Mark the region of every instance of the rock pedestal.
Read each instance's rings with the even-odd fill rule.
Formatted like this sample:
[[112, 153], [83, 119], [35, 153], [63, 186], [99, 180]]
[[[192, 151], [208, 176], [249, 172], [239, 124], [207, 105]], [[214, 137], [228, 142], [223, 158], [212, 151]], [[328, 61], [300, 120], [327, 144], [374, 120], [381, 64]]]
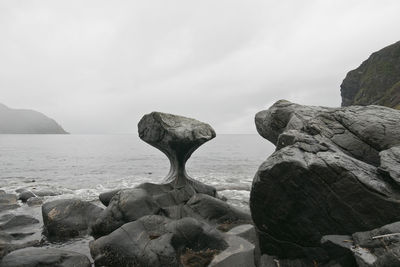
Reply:
[[201, 193], [209, 193], [209, 187], [194, 180], [188, 176], [185, 167], [187, 161], [195, 150], [203, 144], [216, 136], [215, 132], [211, 126], [197, 120], [181, 116], [158, 112], [153, 112], [144, 116], [140, 121], [138, 125], [139, 137], [144, 141], [162, 151], [168, 158], [170, 162], [170, 170], [163, 182], [172, 184], [174, 188], [181, 188], [188, 184], [192, 185], [195, 189]]

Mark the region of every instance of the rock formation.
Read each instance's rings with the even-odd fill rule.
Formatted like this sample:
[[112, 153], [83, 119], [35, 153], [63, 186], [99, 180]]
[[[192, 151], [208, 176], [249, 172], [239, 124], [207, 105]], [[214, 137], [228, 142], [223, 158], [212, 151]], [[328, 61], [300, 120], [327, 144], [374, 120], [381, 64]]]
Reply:
[[257, 113], [255, 120], [258, 133], [276, 145], [276, 151], [261, 165], [254, 178], [250, 198], [250, 205], [252, 216], [260, 235], [260, 245], [262, 253], [288, 258], [308, 257], [321, 262], [330, 258], [328, 254], [321, 246], [320, 241], [324, 235], [350, 235], [356, 232], [369, 230], [400, 220], [399, 148], [400, 138], [400, 111], [380, 106], [354, 106], [342, 108], [331, 108], [304, 106], [281, 100], [267, 110]]
[[157, 148], [167, 156], [170, 162], [170, 170], [163, 183], [169, 183], [175, 188], [184, 188], [187, 184], [191, 185], [196, 192], [215, 195], [215, 190], [190, 178], [186, 172], [185, 165], [193, 152], [204, 143], [212, 139], [216, 136], [215, 131], [207, 124], [193, 119], [175, 115], [158, 112], [153, 112], [144, 116], [140, 121], [138, 125], [139, 137], [144, 141]]
[[31, 110], [19, 109], [12, 109], [0, 103], [0, 134], [68, 134], [57, 122], [50, 118], [36, 111]]
[[342, 106], [359, 105], [381, 105], [390, 107], [400, 109], [400, 41], [374, 53], [356, 69], [349, 72], [341, 85]]
[[103, 209], [91, 203], [77, 199], [60, 199], [45, 203], [42, 207], [42, 212], [45, 234], [51, 239], [64, 239], [79, 236], [86, 233], [89, 227], [99, 216]]
[[234, 232], [230, 234], [225, 232], [238, 225], [251, 223], [250, 214], [229, 205], [218, 197], [215, 188], [204, 184], [188, 176], [185, 169], [186, 162], [194, 151], [204, 143], [215, 137], [215, 132], [209, 125], [190, 118], [157, 112], [153, 112], [143, 117], [138, 124], [139, 135], [144, 141], [161, 150], [169, 158], [171, 165], [169, 173], [161, 184], [145, 183], [130, 189], [114, 190], [101, 195], [100, 199], [107, 207], [91, 227], [91, 233], [96, 239], [90, 245], [91, 253], [96, 265], [117, 266], [180, 266], [192, 262], [193, 266], [213, 266], [217, 267], [230, 266], [254, 266], [254, 257], [255, 245], [239, 236], [243, 231]]

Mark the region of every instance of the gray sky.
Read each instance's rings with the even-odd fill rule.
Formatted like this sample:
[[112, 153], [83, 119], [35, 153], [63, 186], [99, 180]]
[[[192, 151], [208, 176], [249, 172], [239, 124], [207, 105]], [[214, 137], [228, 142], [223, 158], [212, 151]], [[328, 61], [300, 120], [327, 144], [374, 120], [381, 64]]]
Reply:
[[355, 68], [373, 52], [400, 40], [400, 0], [375, 0], [280, 1], [190, 0], [129, 1], [77, 0], [59, 1], [51, 0], [0, 0], [0, 102], [15, 108], [31, 108], [42, 112], [55, 119], [68, 131], [75, 133], [128, 133], [137, 131], [137, 123], [143, 114], [155, 110], [193, 117], [211, 124], [218, 133], [255, 133], [253, 118], [256, 112], [266, 108], [279, 99], [285, 99], [303, 104], [340, 106], [340, 84], [348, 71]]

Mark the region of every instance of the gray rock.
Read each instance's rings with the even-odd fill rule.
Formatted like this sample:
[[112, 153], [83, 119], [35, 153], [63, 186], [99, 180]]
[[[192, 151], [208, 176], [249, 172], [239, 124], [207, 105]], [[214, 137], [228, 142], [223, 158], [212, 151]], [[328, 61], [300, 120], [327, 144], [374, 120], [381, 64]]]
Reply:
[[39, 223], [40, 222], [36, 219], [30, 216], [24, 215], [10, 215], [12, 216], [7, 216], [3, 223], [0, 224], [0, 230], [5, 230], [17, 227], [21, 227]]
[[360, 232], [355, 233], [352, 235], [355, 247], [353, 250], [354, 255], [359, 266], [377, 267], [396, 266], [400, 266], [400, 222], [396, 222], [370, 231]]
[[36, 197], [36, 195], [32, 192], [28, 190], [26, 190], [24, 191], [19, 193], [18, 198], [20, 200], [23, 202], [27, 202], [27, 200], [33, 197]]
[[45, 231], [45, 234], [50, 238], [68, 238], [78, 236], [85, 233], [89, 227], [99, 216], [103, 209], [91, 203], [77, 199], [61, 199], [45, 203], [42, 207], [42, 213]]
[[20, 249], [10, 253], [11, 254], [6, 255], [0, 263], [0, 267], [41, 267], [46, 266], [69, 267], [91, 267], [91, 264], [88, 258], [84, 255], [74, 252], [67, 251], [58, 249], [48, 248], [27, 248], [23, 249]]
[[0, 212], [7, 210], [14, 209], [18, 208], [19, 206], [17, 203], [17, 196], [14, 194], [8, 194], [3, 189], [0, 193]]
[[126, 223], [134, 221], [145, 215], [152, 215], [160, 213], [160, 206], [155, 201], [152, 196], [148, 194], [145, 190], [138, 188], [132, 189], [124, 189], [119, 191], [111, 200], [107, 208], [103, 211], [99, 217], [91, 227], [91, 234], [96, 237], [99, 237], [110, 233]]
[[[284, 101], [278, 101], [268, 110], [257, 113], [256, 118], [257, 129], [261, 135], [277, 145], [277, 149], [260, 167], [254, 178], [250, 198], [250, 206], [253, 219], [260, 233], [261, 252], [280, 257], [300, 258], [306, 256], [314, 257], [319, 262], [329, 260], [329, 255], [321, 248], [320, 241], [322, 236], [331, 234], [346, 235], [375, 228], [388, 223], [400, 220], [400, 189], [395, 179], [396, 160], [393, 156], [393, 147], [400, 143], [400, 111], [378, 106], [331, 108], [303, 106]], [[384, 162], [387, 166], [379, 167], [380, 162]], [[378, 153], [390, 149], [388, 152]]]
[[235, 227], [226, 233], [228, 234], [235, 235], [245, 239], [246, 240], [253, 244], [256, 244], [257, 242], [257, 237], [255, 229], [253, 225], [249, 224], [244, 224]]
[[353, 106], [342, 108], [332, 108], [308, 106], [304, 106], [283, 100], [280, 100], [267, 110], [257, 113], [255, 119], [256, 126], [259, 134], [273, 143], [280, 148], [284, 145], [278, 142], [278, 138], [281, 134], [290, 130], [296, 130], [304, 135], [320, 137], [324, 142], [332, 143], [339, 149], [345, 153], [362, 161], [378, 166], [379, 164], [379, 152], [390, 148], [399, 144], [400, 128], [400, 111], [385, 107], [379, 106]]
[[110, 202], [114, 195], [115, 195], [122, 189], [114, 189], [116, 190], [109, 191], [102, 193], [99, 195], [99, 199], [102, 203], [103, 205], [108, 206]]
[[380, 152], [380, 166], [379, 171], [380, 171], [389, 175], [391, 180], [392, 180], [399, 185], [400, 185], [400, 163], [399, 165], [400, 159], [400, 146], [396, 146], [389, 149]]
[[175, 188], [185, 187], [189, 183], [197, 193], [203, 193], [215, 196], [216, 192], [215, 188], [196, 181], [187, 175], [185, 168], [185, 164], [193, 152], [204, 143], [212, 139], [216, 136], [215, 132], [211, 126], [205, 123], [186, 117], [158, 112], [153, 112], [142, 117], [138, 125], [138, 130], [140, 138], [144, 141], [162, 151], [168, 158], [170, 162], [170, 170], [167, 176], [164, 180], [164, 183], [169, 183]]
[[242, 238], [234, 235], [227, 235], [226, 240], [228, 244], [228, 248], [216, 255], [212, 261], [208, 266], [213, 267], [240, 267], [244, 266], [249, 267], [255, 267], [254, 260], [254, 252], [255, 246], [249, 242]]
[[50, 190], [32, 190], [33, 193], [38, 197], [55, 196], [61, 195], [61, 193], [56, 191]]
[[42, 198], [38, 197], [32, 197], [28, 199], [27, 202], [28, 206], [39, 206], [43, 204], [43, 202]]
[[102, 237], [90, 243], [91, 254], [97, 266], [151, 266], [155, 267], [162, 266], [180, 266], [180, 255], [187, 249], [198, 251], [209, 248], [221, 250], [226, 248], [227, 244], [219, 233], [206, 225], [199, 222], [192, 218], [185, 218], [177, 221], [173, 221], [165, 217], [156, 215], [149, 215], [141, 218], [136, 221], [125, 224], [110, 234]]

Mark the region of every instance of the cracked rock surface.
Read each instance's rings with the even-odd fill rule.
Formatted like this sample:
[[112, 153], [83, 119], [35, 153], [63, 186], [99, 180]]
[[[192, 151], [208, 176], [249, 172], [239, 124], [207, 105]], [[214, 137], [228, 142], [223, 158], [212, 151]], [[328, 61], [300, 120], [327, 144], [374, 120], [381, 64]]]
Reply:
[[379, 227], [386, 224], [400, 220], [399, 154], [400, 134], [400, 111], [380, 106], [354, 106], [342, 108], [332, 108], [304, 106], [281, 100], [267, 110], [257, 113], [255, 121], [259, 134], [276, 145], [276, 151], [261, 165], [254, 178], [250, 198], [250, 205], [252, 216], [260, 235], [260, 245], [262, 252], [285, 258], [310, 257], [323, 261], [329, 257], [320, 245], [321, 236], [331, 234], [346, 235]]

